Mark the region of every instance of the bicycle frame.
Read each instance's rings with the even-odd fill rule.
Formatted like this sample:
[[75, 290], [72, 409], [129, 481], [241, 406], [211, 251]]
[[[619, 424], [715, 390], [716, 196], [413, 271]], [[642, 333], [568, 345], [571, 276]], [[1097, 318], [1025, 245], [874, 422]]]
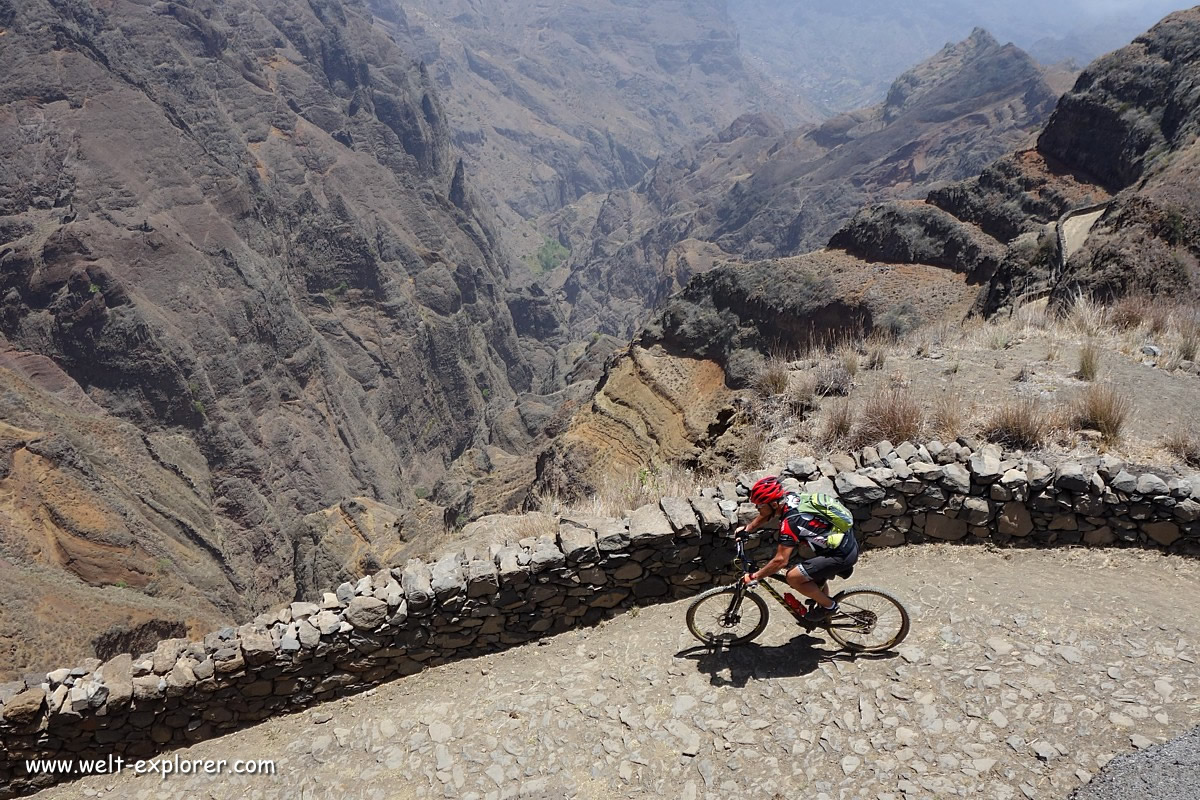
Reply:
[[[744, 579], [759, 570], [746, 551], [746, 544], [739, 536], [735, 536], [736, 553], [734, 561], [742, 573], [734, 583], [715, 586], [699, 594], [688, 607], [686, 617], [688, 630], [708, 647], [731, 646], [750, 642], [767, 628], [770, 612], [769, 605], [753, 588], [759, 584], [789, 612], [799, 627], [806, 631], [823, 630], [845, 649], [857, 653], [883, 652], [901, 642], [909, 631], [910, 619], [908, 612], [897, 598], [885, 590], [870, 586], [851, 587], [838, 592], [833, 598], [840, 606], [838, 611], [815, 620], [808, 619], [804, 607], [794, 610], [770, 581], [760, 580], [748, 585]], [[754, 607], [744, 621], [741, 612], [744, 603]], [[762, 576], [786, 583], [786, 579], [777, 575]], [[868, 640], [878, 633], [884, 634], [884, 639]], [[741, 630], [743, 622], [750, 626]]]
[[[760, 579], [757, 584], [764, 588], [795, 620], [805, 628], [812, 629], [815, 625], [805, 619], [803, 615], [797, 613], [786, 603], [778, 590], [768, 582]], [[735, 538], [737, 553], [735, 560], [744, 575], [753, 573], [758, 567], [745, 551], [744, 542], [739, 538]], [[785, 579], [777, 575], [770, 575], [765, 578], [788, 585]], [[748, 587], [739, 580], [738, 584], [744, 592]], [[734, 603], [740, 605], [741, 593], [736, 596]]]
[[[785, 601], [779, 591], [766, 580], [756, 582], [785, 609], [798, 625], [809, 631], [819, 628], [857, 628], [861, 623], [856, 614], [843, 612], [835, 614], [820, 622], [813, 622], [791, 608]], [[758, 567], [745, 551], [744, 542], [739, 538], [735, 537], [737, 552], [735, 560], [744, 575], [753, 573]], [[744, 592], [751, 589], [739, 579], [736, 585], [739, 589], [730, 605], [730, 611], [735, 614], [739, 609]], [[790, 587], [786, 580], [778, 575], [769, 575], [764, 578], [782, 583]]]

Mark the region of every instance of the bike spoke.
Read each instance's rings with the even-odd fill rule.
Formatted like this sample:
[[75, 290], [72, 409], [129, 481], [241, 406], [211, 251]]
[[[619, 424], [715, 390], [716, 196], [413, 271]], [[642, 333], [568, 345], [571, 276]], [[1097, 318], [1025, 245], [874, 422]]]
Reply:
[[765, 626], [767, 619], [765, 606], [760, 598], [750, 593], [741, 593], [735, 597], [735, 590], [727, 588], [702, 595], [695, 600], [689, 608], [687, 615], [688, 627], [697, 638], [709, 645], [726, 646], [743, 643], [757, 636]]
[[855, 650], [873, 652], [884, 650], [898, 643], [907, 633], [909, 623], [902, 605], [888, 594], [877, 590], [850, 591], [840, 599], [841, 613], [831, 619], [828, 625], [831, 635], [846, 647]]

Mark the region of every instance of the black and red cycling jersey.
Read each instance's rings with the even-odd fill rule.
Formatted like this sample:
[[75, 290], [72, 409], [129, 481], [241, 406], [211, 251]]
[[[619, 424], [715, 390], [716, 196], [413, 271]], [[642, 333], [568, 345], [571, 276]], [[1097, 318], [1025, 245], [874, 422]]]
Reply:
[[830, 521], [814, 509], [806, 500], [807, 495], [788, 493], [783, 500], [784, 508], [777, 542], [782, 545], [797, 546], [805, 540], [815, 552], [841, 551], [854, 541], [853, 533], [839, 533]]

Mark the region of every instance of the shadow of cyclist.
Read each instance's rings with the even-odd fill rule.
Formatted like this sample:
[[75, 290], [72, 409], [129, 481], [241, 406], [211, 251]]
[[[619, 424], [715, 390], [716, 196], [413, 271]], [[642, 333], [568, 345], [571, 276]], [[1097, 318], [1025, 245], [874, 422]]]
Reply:
[[813, 672], [821, 662], [835, 656], [836, 652], [813, 647], [825, 643], [821, 639], [802, 633], [782, 645], [764, 645], [753, 642], [729, 649], [714, 649], [702, 646], [688, 649], [676, 654], [677, 658], [695, 659], [698, 670], [707, 674], [712, 685], [742, 688], [752, 678], [758, 680], [782, 677], [799, 677]]
[[853, 654], [843, 650], [827, 649], [813, 645], [829, 645], [822, 639], [803, 633], [780, 645], [763, 645], [753, 642], [733, 648], [717, 649], [701, 646], [686, 649], [675, 654], [676, 658], [695, 659], [698, 670], [708, 674], [710, 682], [713, 686], [743, 688], [750, 679], [763, 680], [774, 678], [799, 677], [813, 673], [822, 662], [875, 659], [896, 657], [894, 653], [866, 654]]

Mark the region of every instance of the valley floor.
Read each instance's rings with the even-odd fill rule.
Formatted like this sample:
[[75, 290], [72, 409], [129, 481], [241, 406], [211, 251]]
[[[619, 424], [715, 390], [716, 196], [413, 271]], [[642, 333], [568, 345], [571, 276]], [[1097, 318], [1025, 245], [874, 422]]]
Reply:
[[969, 796], [993, 800], [1066, 797], [1114, 756], [1170, 739], [1192, 729], [1200, 716], [1200, 618], [1191, 606], [1200, 593], [1200, 562], [1129, 550], [994, 550], [950, 544], [865, 553], [852, 582], [888, 587], [904, 598], [913, 613], [913, 630], [897, 654], [855, 660], [786, 623], [779, 608], [758, 643], [716, 654], [696, 648], [684, 625], [685, 601], [632, 611], [608, 623], [493, 656], [443, 666], [372, 691], [179, 751], [180, 758], [275, 759], [275, 777], [194, 776], [172, 777], [97, 776], [42, 792], [40, 798], [404, 798], [665, 798], [794, 797], [885, 800]]

